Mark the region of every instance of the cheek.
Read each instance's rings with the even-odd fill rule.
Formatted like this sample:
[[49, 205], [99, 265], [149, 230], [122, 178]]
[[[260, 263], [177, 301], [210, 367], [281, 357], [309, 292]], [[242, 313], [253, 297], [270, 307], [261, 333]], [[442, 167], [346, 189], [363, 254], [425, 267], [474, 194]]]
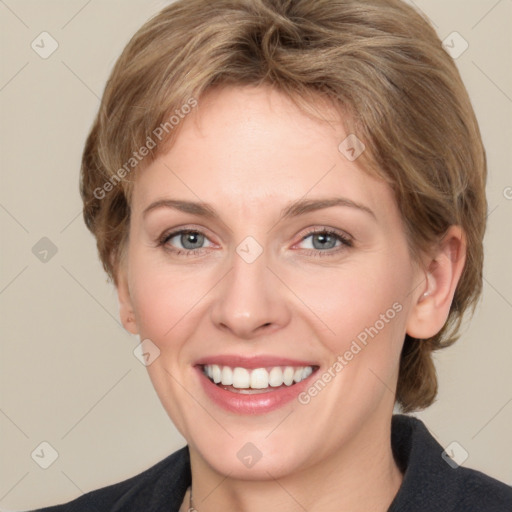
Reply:
[[404, 311], [411, 277], [406, 270], [405, 260], [398, 266], [392, 259], [371, 257], [348, 263], [339, 267], [315, 269], [314, 278], [309, 274], [295, 275], [294, 291], [308, 307], [309, 315], [316, 318], [315, 323], [325, 334], [323, 340], [331, 352], [338, 354], [347, 350], [354, 339], [364, 340], [368, 338], [373, 339], [368, 330], [375, 336], [374, 326], [379, 332], [379, 339], [387, 338], [391, 341], [397, 338], [397, 333], [405, 328]]
[[317, 338], [329, 355], [328, 367], [319, 379], [330, 383], [331, 392], [322, 397], [327, 410], [341, 409], [353, 411], [353, 418], [366, 416], [382, 402], [393, 401], [393, 391], [398, 375], [400, 356], [404, 338], [408, 305], [409, 284], [411, 277], [404, 259], [399, 266], [386, 258], [372, 258], [372, 262], [353, 264], [348, 268], [317, 273], [314, 280], [310, 279], [301, 288], [305, 302], [317, 318], [314, 324], [318, 326]]
[[159, 356], [146, 369], [161, 402], [176, 427], [187, 440], [191, 425], [186, 425], [186, 418], [197, 409], [197, 404], [181, 383], [187, 378], [183, 372], [189, 362], [186, 355], [186, 343], [194, 334], [201, 316], [205, 314], [202, 299], [211, 287], [198, 272], [182, 271], [178, 268], [167, 265], [162, 266], [141, 258], [132, 258], [132, 298], [141, 340], [150, 339], [160, 350]]
[[188, 272], [180, 272], [175, 269], [161, 268], [153, 265], [148, 267], [144, 272], [134, 269], [133, 299], [140, 335], [151, 339], [157, 344], [163, 344], [165, 339], [176, 339], [176, 332], [182, 332], [190, 323], [185, 320], [189, 314], [193, 314], [193, 310], [200, 306], [200, 300], [205, 294], [208, 289], [207, 283], [196, 273]]

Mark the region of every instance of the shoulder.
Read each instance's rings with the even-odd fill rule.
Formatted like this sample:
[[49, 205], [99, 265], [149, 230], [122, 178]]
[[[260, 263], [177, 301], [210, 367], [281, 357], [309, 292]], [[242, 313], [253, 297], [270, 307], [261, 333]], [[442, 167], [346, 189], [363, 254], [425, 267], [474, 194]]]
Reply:
[[482, 512], [512, 512], [512, 487], [479, 471], [457, 465], [447, 454], [443, 448], [432, 435], [422, 421], [412, 416], [394, 415], [392, 421], [392, 444], [394, 456], [404, 476], [402, 484], [388, 512], [403, 512], [411, 510], [412, 505], [417, 512]]
[[31, 512], [120, 512], [139, 511], [156, 512], [162, 510], [171, 511], [174, 504], [178, 510], [191, 479], [188, 446], [185, 446], [170, 455], [153, 466], [139, 474], [126, 480], [87, 493], [67, 503], [36, 510]]
[[458, 496], [457, 503], [460, 510], [470, 511], [505, 512], [512, 512], [512, 487], [487, 475], [475, 470], [468, 468], [456, 468], [460, 470], [454, 479], [460, 492]]

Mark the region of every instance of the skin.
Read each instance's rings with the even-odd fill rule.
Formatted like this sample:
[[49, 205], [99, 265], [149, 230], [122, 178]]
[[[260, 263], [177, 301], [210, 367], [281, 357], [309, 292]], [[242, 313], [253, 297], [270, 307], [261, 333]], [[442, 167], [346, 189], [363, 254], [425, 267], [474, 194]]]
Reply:
[[[296, 108], [284, 95], [266, 87], [229, 87], [209, 91], [184, 121], [174, 146], [137, 175], [132, 198], [129, 242], [117, 273], [121, 318], [126, 329], [156, 344], [161, 355], [146, 368], [164, 408], [190, 447], [194, 503], [199, 512], [222, 510], [257, 511], [275, 509], [283, 511], [310, 510], [386, 511], [403, 479], [391, 452], [390, 431], [400, 354], [405, 334], [427, 339], [443, 327], [465, 260], [464, 233], [453, 225], [436, 250], [418, 266], [411, 257], [397, 205], [389, 186], [366, 173], [337, 149], [346, 136], [341, 117], [319, 101], [317, 108], [329, 122], [312, 119]], [[268, 414], [240, 415], [223, 410], [205, 396], [193, 365], [202, 356], [220, 354], [269, 354], [318, 362], [320, 375], [342, 355], [361, 331], [372, 325], [396, 302], [403, 308], [306, 406], [295, 400]], [[336, 206], [285, 219], [279, 218], [282, 208], [307, 195], [307, 199], [343, 197], [371, 209], [374, 215], [351, 206]], [[218, 221], [164, 207], [142, 213], [153, 203], [166, 198], [209, 203], [220, 217]], [[247, 263], [235, 250], [247, 236], [253, 237], [264, 251], [253, 263]], [[236, 456], [247, 442], [255, 444], [263, 457], [249, 469]], [[192, 239], [178, 235], [159, 245], [162, 235], [185, 228], [199, 230], [206, 238]], [[349, 247], [335, 237], [327, 243], [311, 230], [334, 229], [353, 241]], [[201, 252], [191, 255], [176, 255], [170, 249], [189, 251], [195, 247]], [[188, 492], [181, 509], [188, 510]]]

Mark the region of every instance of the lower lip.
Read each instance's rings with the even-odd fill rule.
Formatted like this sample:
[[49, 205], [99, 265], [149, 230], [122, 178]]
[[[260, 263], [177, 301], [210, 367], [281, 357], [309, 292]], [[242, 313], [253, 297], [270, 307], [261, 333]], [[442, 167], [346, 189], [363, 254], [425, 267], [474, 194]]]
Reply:
[[307, 378], [300, 382], [290, 386], [277, 389], [273, 391], [254, 394], [244, 394], [228, 391], [213, 383], [204, 373], [202, 367], [195, 367], [199, 374], [199, 378], [205, 392], [211, 400], [221, 407], [228, 411], [240, 414], [254, 415], [267, 413], [275, 410], [283, 406], [294, 399], [309, 386], [310, 379], [316, 374], [316, 370]]

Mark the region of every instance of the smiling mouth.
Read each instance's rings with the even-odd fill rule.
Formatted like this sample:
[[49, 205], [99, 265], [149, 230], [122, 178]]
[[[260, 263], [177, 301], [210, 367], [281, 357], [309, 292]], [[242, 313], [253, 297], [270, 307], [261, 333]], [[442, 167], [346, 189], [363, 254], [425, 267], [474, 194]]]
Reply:
[[292, 386], [306, 379], [320, 367], [316, 366], [277, 366], [249, 369], [241, 367], [233, 367], [222, 365], [212, 364], [202, 365], [202, 370], [204, 374], [211, 382], [224, 389], [235, 393], [248, 394], [268, 393], [283, 388]]

